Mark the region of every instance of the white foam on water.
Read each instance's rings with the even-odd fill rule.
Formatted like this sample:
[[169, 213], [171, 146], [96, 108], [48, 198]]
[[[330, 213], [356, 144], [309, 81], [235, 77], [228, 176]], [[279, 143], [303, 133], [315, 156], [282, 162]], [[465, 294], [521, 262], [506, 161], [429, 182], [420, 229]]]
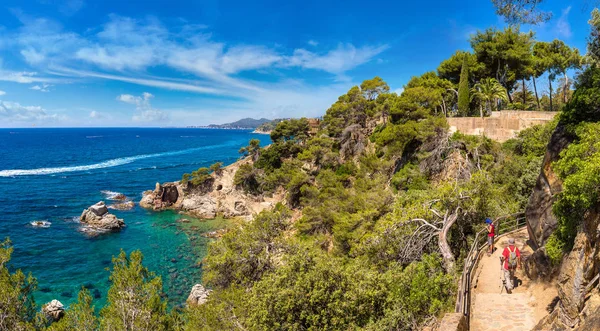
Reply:
[[115, 167], [135, 162], [136, 161], [144, 159], [185, 154], [201, 150], [220, 148], [228, 145], [222, 144], [220, 145], [215, 145], [169, 152], [150, 154], [146, 154], [109, 160], [94, 164], [86, 165], [63, 167], [40, 168], [36, 169], [22, 169], [0, 170], [0, 177], [28, 176], [33, 175], [50, 175], [60, 173], [74, 172]]

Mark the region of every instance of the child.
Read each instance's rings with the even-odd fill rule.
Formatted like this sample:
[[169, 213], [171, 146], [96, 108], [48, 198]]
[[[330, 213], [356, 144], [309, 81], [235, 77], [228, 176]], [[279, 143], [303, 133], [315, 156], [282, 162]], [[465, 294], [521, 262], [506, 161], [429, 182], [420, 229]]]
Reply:
[[487, 218], [486, 219], [488, 235], [488, 245], [489, 247], [488, 256], [492, 254], [493, 254], [494, 250], [495, 228], [495, 227], [491, 219]]

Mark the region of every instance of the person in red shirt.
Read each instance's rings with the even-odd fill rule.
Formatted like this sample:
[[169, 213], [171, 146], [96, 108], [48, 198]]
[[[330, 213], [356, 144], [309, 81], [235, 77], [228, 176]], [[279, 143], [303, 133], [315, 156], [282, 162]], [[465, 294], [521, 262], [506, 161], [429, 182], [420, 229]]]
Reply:
[[491, 219], [487, 218], [486, 219], [488, 235], [488, 245], [489, 247], [488, 256], [492, 254], [493, 254], [494, 250], [495, 228], [495, 227]]
[[521, 266], [521, 255], [519, 249], [516, 247], [514, 238], [510, 238], [508, 246], [504, 248], [502, 255], [503, 259], [503, 264], [504, 282], [508, 293], [510, 293], [514, 287], [514, 276], [515, 270]]

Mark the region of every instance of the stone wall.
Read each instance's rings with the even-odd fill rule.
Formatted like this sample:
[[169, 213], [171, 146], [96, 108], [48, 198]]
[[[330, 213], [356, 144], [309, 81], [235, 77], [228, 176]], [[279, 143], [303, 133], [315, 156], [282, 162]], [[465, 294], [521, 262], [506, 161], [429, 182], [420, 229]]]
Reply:
[[543, 124], [552, 120], [558, 112], [521, 111], [503, 110], [505, 111], [492, 112], [491, 117], [456, 117], [447, 119], [450, 127], [450, 131], [454, 132], [458, 131], [464, 134], [473, 135], [484, 135], [489, 138], [501, 142], [516, 137], [517, 133], [522, 130], [538, 124]]

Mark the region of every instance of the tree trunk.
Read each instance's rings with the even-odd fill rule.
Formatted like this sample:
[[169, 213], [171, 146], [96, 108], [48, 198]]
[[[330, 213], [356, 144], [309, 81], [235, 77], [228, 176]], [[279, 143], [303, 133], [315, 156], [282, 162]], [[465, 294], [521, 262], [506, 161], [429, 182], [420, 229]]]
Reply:
[[526, 79], [522, 78], [523, 101], [523, 110], [526, 110], [526, 93], [525, 80]]
[[549, 78], [549, 86], [550, 94], [549, 92], [550, 104], [550, 111], [554, 111], [553, 107], [552, 98], [552, 83], [551, 83], [552, 81], [550, 77]]
[[481, 103], [479, 104], [480, 108], [479, 106], [480, 110], [480, 115], [482, 119], [484, 117], [483, 112], [483, 107]]
[[541, 111], [541, 106], [540, 101], [538, 96], [536, 84], [535, 77], [532, 76], [532, 78], [534, 89], [537, 105], [538, 107], [538, 111]]
[[446, 217], [443, 227], [438, 236], [439, 236], [438, 245], [444, 261], [446, 272], [450, 274], [453, 272], [455, 264], [455, 258], [450, 246], [447, 241], [447, 236], [450, 228], [456, 221], [458, 217], [459, 208], [457, 208], [452, 215]]
[[443, 97], [442, 98], [442, 107], [444, 115], [444, 117], [447, 117], [447, 110], [445, 101]]
[[511, 103], [512, 105], [513, 101], [512, 97], [507, 87], [505, 85], [505, 87], [507, 94], [509, 102], [510, 103]]
[[566, 105], [567, 99], [567, 92], [569, 81], [566, 70], [564, 73], [565, 80], [563, 90], [563, 103], [565, 103]]

